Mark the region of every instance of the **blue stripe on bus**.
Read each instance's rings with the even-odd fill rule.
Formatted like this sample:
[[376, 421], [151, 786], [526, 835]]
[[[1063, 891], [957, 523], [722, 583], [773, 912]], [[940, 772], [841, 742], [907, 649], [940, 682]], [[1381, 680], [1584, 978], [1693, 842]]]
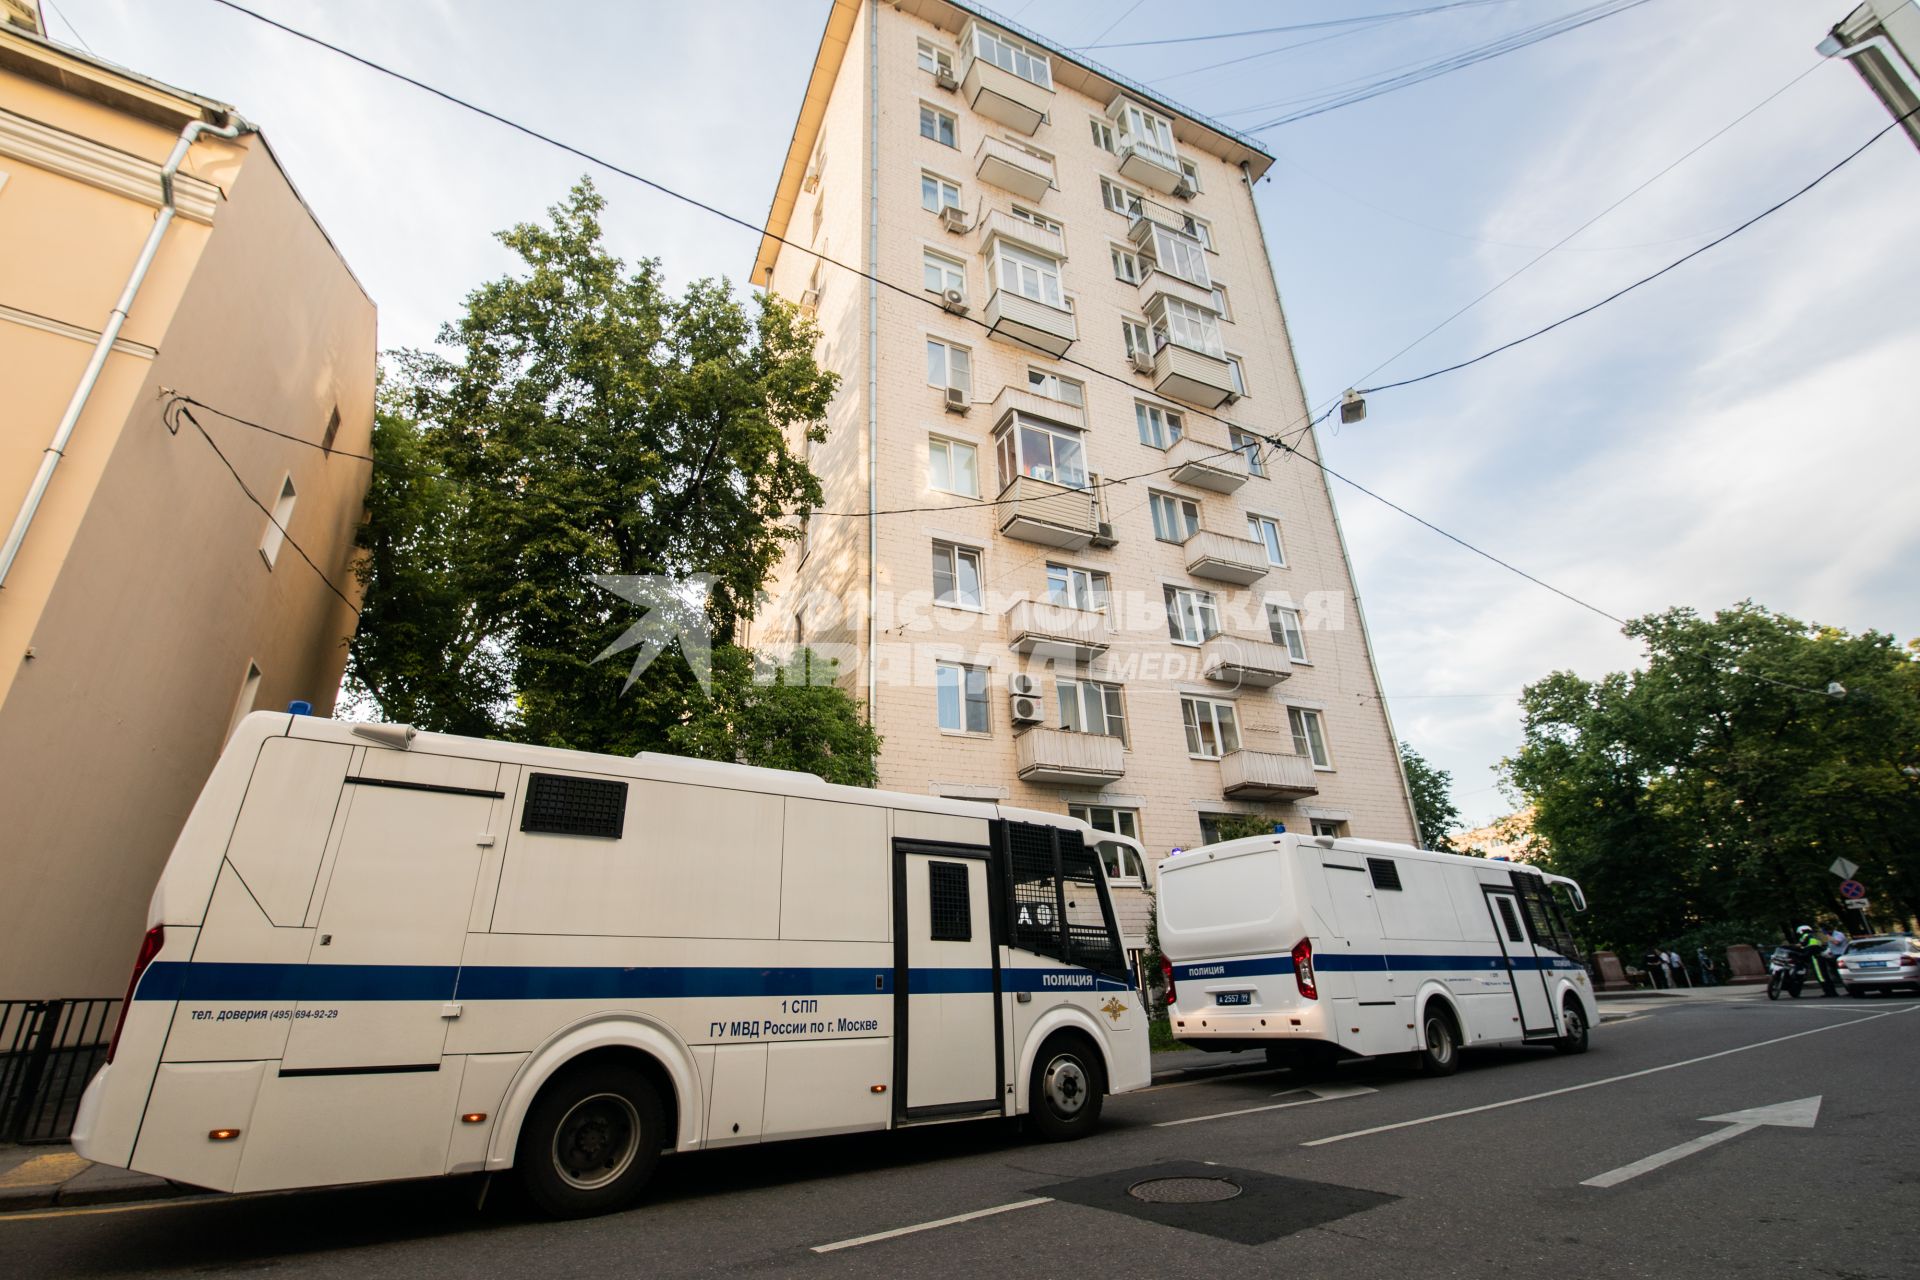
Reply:
[[[1496, 972], [1508, 968], [1508, 961], [1502, 956], [1472, 955], [1346, 953], [1316, 952], [1312, 961], [1319, 972]], [[1175, 982], [1199, 982], [1208, 980], [1290, 974], [1295, 970], [1290, 955], [1271, 956], [1174, 965]], [[1514, 957], [1511, 967], [1524, 971], [1555, 970], [1579, 971], [1577, 963], [1560, 957]]]
[[[893, 967], [624, 967], [344, 965], [155, 961], [144, 971], [134, 998], [140, 1001], [369, 1001], [716, 998], [763, 996], [838, 996], [891, 994], [895, 988]], [[1004, 969], [1003, 991], [1131, 990], [1131, 983], [1082, 969]], [[911, 969], [908, 988], [911, 994], [988, 993], [993, 987], [991, 968]]]

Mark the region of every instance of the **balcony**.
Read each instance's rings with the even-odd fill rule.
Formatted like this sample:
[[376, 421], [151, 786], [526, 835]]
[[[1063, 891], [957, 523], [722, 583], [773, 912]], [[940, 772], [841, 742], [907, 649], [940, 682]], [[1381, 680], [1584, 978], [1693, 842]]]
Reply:
[[1225, 359], [1169, 341], [1161, 344], [1155, 354], [1153, 385], [1158, 394], [1207, 410], [1214, 409], [1237, 396], [1230, 367]]
[[1032, 783], [1096, 787], [1115, 781], [1124, 776], [1124, 743], [1116, 737], [1037, 727], [1023, 733], [1016, 738], [1018, 773], [1021, 780]]
[[986, 325], [993, 336], [1019, 343], [1056, 358], [1063, 356], [1077, 339], [1076, 317], [1071, 310], [1000, 289], [989, 298], [984, 314]]
[[1194, 577], [1247, 586], [1265, 576], [1270, 569], [1264, 546], [1251, 539], [1202, 529], [1188, 538], [1184, 545], [1187, 553], [1187, 570]]
[[1016, 653], [1083, 663], [1106, 651], [1109, 646], [1106, 615], [1037, 599], [1017, 601], [1007, 612], [1008, 647]]
[[1236, 688], [1267, 688], [1288, 679], [1292, 673], [1290, 656], [1285, 647], [1267, 640], [1223, 634], [1214, 635], [1203, 643], [1200, 653], [1202, 674], [1207, 680]]
[[1184, 179], [1178, 156], [1150, 142], [1122, 134], [1119, 139], [1120, 174], [1130, 180], [1165, 194], [1172, 194]]
[[1233, 493], [1243, 486], [1249, 478], [1247, 454], [1229, 450], [1223, 444], [1209, 443], [1188, 433], [1167, 450], [1167, 458], [1172, 467], [1169, 474], [1174, 481], [1196, 488], [1224, 494]]
[[979, 223], [978, 249], [983, 255], [989, 253], [995, 239], [1004, 239], [1017, 246], [1059, 261], [1064, 261], [1067, 257], [1063, 237], [1059, 232], [1015, 216], [1003, 210], [989, 210]]
[[990, 136], [983, 138], [976, 152], [976, 173], [981, 180], [1036, 202], [1055, 186], [1055, 169], [1051, 160], [1001, 139]]
[[1154, 310], [1158, 299], [1165, 297], [1174, 298], [1210, 312], [1215, 311], [1216, 302], [1210, 289], [1156, 265], [1146, 272], [1141, 281], [1141, 295], [1142, 310]]
[[961, 74], [961, 93], [969, 108], [1031, 137], [1047, 118], [1053, 96], [1052, 90], [1029, 81], [978, 56], [969, 58]]
[[[1086, 547], [1101, 530], [1098, 491], [1072, 488], [1024, 476], [1017, 476], [999, 493], [1000, 532], [1006, 536], [1045, 546], [1076, 550]], [[1264, 566], [1264, 553], [1256, 544], [1249, 543], [1261, 557]]]
[[1317, 782], [1311, 760], [1303, 756], [1241, 749], [1221, 757], [1222, 794], [1225, 798], [1240, 800], [1268, 800], [1300, 798], [1317, 794]]
[[1084, 407], [1039, 394], [1009, 384], [992, 401], [990, 423], [996, 431], [1007, 423], [1010, 416], [1017, 412], [1079, 430], [1086, 430], [1086, 417]]

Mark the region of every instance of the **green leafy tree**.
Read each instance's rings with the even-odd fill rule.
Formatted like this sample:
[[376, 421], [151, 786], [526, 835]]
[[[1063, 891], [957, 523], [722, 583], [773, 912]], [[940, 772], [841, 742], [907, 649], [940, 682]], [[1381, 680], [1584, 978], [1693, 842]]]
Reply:
[[[429, 728], [614, 753], [677, 749], [856, 776], [860, 742], [842, 732], [858, 708], [835, 687], [750, 692], [749, 657], [731, 647], [783, 549], [799, 532], [786, 515], [819, 504], [821, 487], [804, 460], [804, 441], [821, 441], [836, 379], [813, 360], [817, 331], [805, 314], [768, 294], [745, 306], [724, 281], [698, 280], [677, 296], [667, 292], [657, 260], [627, 267], [601, 241], [602, 197], [583, 179], [540, 225], [520, 224], [498, 238], [521, 259], [519, 270], [473, 290], [460, 317], [440, 332], [441, 351], [398, 353], [378, 424], [376, 473], [362, 537], [366, 604], [349, 671], [389, 716]], [[633, 605], [593, 585], [594, 575], [703, 575], [715, 582], [707, 607], [714, 638], [715, 702], [710, 706], [683, 661], [660, 658], [623, 697], [627, 661], [594, 661], [640, 615]], [[792, 738], [776, 746], [770, 728], [778, 722]]]
[[1450, 853], [1454, 847], [1449, 834], [1461, 825], [1460, 814], [1451, 797], [1452, 778], [1449, 772], [1433, 765], [1408, 744], [1402, 741], [1399, 746], [1408, 787], [1411, 793], [1422, 847]]
[[1637, 619], [1626, 630], [1646, 646], [1646, 668], [1590, 681], [1559, 671], [1526, 688], [1523, 701], [1525, 743], [1506, 768], [1534, 808], [1534, 827], [1546, 840], [1554, 869], [1581, 880], [1593, 905], [1595, 931], [1606, 944], [1634, 948], [1725, 930], [1774, 932], [1784, 926], [1840, 914], [1829, 864], [1842, 855], [1860, 865], [1885, 916], [1911, 916], [1920, 906], [1920, 788], [1910, 770], [1920, 768], [1920, 663], [1885, 635], [1811, 626], [1746, 602], [1706, 619], [1685, 608]]
[[876, 785], [876, 759], [881, 740], [860, 714], [858, 705], [830, 681], [835, 664], [815, 659], [809, 650], [797, 655], [790, 668], [773, 671], [772, 680], [755, 680], [750, 655], [734, 646], [715, 652], [712, 698], [694, 700], [686, 721], [669, 728], [669, 745], [681, 754], [817, 773], [827, 782], [868, 787]]
[[1216, 825], [1218, 843], [1251, 837], [1272, 835], [1277, 819], [1257, 814], [1227, 814], [1217, 818]]

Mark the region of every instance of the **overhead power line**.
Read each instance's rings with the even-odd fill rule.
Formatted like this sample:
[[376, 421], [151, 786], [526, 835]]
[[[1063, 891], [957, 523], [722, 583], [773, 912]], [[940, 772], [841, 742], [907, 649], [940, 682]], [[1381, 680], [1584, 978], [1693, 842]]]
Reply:
[[1070, 48], [1068, 52], [1089, 52], [1099, 50], [1167, 46], [1248, 38], [1264, 35], [1394, 21], [1453, 10], [1516, 2], [1516, 0], [1455, 0], [1451, 3], [1430, 5], [1422, 8], [1396, 11], [1201, 35], [1084, 45]]
[[[776, 242], [887, 289], [930, 306], [940, 305], [937, 300], [807, 247], [769, 233], [752, 222], [475, 103], [262, 14], [232, 0], [212, 0], [222, 6], [476, 114], [728, 222], [773, 238]], [[1265, 437], [1268, 442], [1308, 462], [1453, 542], [1566, 599], [1616, 622], [1619, 618], [1516, 567], [1334, 471], [1296, 447], [1317, 419], [1310, 411], [1283, 428], [1301, 427], [1291, 444], [1278, 434]], [[1064, 357], [1061, 362], [1138, 393], [1137, 385], [1110, 372]], [[1190, 414], [1245, 432], [1248, 428], [1197, 409]], [[1321, 419], [1338, 403], [1337, 398], [1322, 409]], [[968, 316], [970, 322], [985, 329], [985, 322]]]
[[163, 408], [163, 416], [172, 410], [177, 404], [200, 408], [229, 421], [281, 439], [323, 452], [331, 457], [339, 457], [372, 463], [376, 461], [372, 456], [330, 446], [287, 433], [241, 417], [184, 394], [174, 393]]

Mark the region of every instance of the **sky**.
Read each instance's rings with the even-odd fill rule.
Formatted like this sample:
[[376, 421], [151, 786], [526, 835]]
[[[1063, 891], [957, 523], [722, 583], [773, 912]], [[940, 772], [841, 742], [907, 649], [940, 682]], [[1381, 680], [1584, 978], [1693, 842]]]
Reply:
[[[1684, 604], [1707, 613], [1745, 599], [1823, 625], [1920, 637], [1920, 312], [1920, 152], [1895, 131], [1791, 206], [1620, 301], [1475, 368], [1371, 397], [1365, 421], [1322, 434], [1326, 464], [1476, 545], [1622, 619]], [[1260, 134], [1278, 160], [1256, 193], [1310, 402], [1430, 371], [1536, 329], [1656, 270], [1799, 189], [1890, 121], [1853, 70], [1812, 50], [1852, 0], [1652, 0], [1614, 17], [1448, 76]], [[490, 233], [542, 215], [588, 167], [582, 162], [204, 0], [52, 0], [51, 35], [159, 79], [230, 103], [257, 124], [380, 309], [382, 347], [427, 346], [474, 286], [514, 265]], [[259, 10], [612, 159], [759, 225], [766, 213], [829, 5], [826, 0], [712, 0], [699, 4], [563, 0], [249, 0]], [[1492, 768], [1520, 744], [1519, 689], [1555, 669], [1594, 677], [1641, 661], [1616, 624], [1493, 565], [1337, 481], [1332, 482], [1397, 732], [1453, 778], [1455, 800], [1471, 825], [1508, 810]], [[1086, 54], [1192, 109], [1245, 129], [1281, 113], [1272, 104], [1464, 48], [1588, 4], [1591, 0], [1496, 0], [1376, 26], [1096, 50]], [[1001, 11], [1063, 47], [1162, 40], [1426, 7], [1437, 0], [1138, 0], [1003, 0]], [[671, 285], [713, 275], [744, 282], [758, 237], [624, 179], [597, 172], [615, 252], [661, 259]], [[1550, 247], [1671, 164], [1671, 169], [1543, 258]], [[1497, 284], [1498, 290], [1401, 356], [1388, 359]]]

